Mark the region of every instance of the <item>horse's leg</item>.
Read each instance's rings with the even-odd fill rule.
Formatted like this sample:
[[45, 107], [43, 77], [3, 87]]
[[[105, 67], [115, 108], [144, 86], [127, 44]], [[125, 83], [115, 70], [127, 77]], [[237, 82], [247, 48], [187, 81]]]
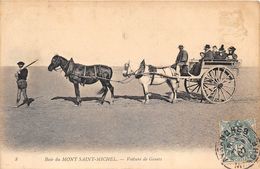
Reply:
[[108, 87], [106, 83], [108, 82], [101, 80], [100, 79], [103, 89], [102, 88], [103, 93], [101, 99], [101, 104], [103, 104], [105, 100], [106, 95], [108, 91], [107, 87]]
[[147, 103], [149, 103], [149, 95], [148, 86], [149, 85], [145, 84], [142, 83], [143, 90], [144, 94], [144, 101], [145, 105]]
[[76, 99], [76, 105], [80, 105], [81, 103], [80, 92], [79, 88], [79, 84], [78, 83], [74, 83], [73, 82], [75, 91]]
[[[177, 100], [177, 91], [179, 87], [179, 80], [175, 79], [177, 80], [171, 80], [171, 84], [173, 85], [174, 91], [174, 100]], [[174, 81], [174, 82], [173, 83], [173, 81]]]
[[16, 105], [18, 106], [21, 98], [21, 94], [22, 90], [18, 88], [17, 94]]
[[114, 88], [111, 84], [109, 80], [107, 83], [107, 85], [111, 93], [112, 104], [114, 101]]
[[172, 92], [171, 93], [170, 98], [170, 102], [173, 103], [173, 102], [177, 97], [176, 98], [177, 93], [174, 87], [173, 86], [172, 81], [168, 79], [167, 78], [166, 82], [170, 88]]

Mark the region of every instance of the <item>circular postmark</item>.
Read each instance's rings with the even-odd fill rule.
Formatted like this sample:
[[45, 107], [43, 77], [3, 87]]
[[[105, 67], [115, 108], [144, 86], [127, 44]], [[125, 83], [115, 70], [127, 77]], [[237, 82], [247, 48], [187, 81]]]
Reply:
[[221, 164], [230, 169], [244, 169], [249, 168], [254, 165], [254, 163], [258, 160], [259, 154], [259, 140], [251, 125], [248, 121], [241, 121], [237, 120], [237, 121], [222, 122], [221, 125], [221, 132], [219, 140], [216, 144], [215, 147], [217, 157], [221, 162]]

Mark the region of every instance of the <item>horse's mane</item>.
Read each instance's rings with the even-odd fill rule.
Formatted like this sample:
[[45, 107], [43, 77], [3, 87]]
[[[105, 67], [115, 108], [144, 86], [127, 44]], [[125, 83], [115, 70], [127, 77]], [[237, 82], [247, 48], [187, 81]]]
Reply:
[[58, 54], [54, 54], [56, 55], [53, 57], [58, 57], [64, 60], [68, 61], [68, 59], [67, 59], [62, 56]]

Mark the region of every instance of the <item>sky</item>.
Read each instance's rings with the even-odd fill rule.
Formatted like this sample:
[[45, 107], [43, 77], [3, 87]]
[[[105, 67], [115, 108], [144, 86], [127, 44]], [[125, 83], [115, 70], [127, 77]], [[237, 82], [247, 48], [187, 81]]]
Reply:
[[173, 64], [178, 53], [178, 45], [182, 43], [189, 54], [189, 59], [198, 58], [205, 44], [216, 45], [219, 47], [223, 43], [226, 48], [230, 46], [236, 46], [238, 56], [242, 61], [242, 66], [259, 66], [259, 4], [255, 2], [160, 2], [86, 2], [82, 1], [78, 2], [60, 1], [53, 2], [43, 1], [10, 1], [1, 3], [1, 35], [0, 66], [15, 66], [17, 62], [21, 60], [28, 63], [36, 59], [40, 59], [35, 66], [47, 66], [56, 53], [68, 59], [73, 58], [75, 62], [88, 65], [97, 64], [104, 64], [112, 66], [121, 66], [129, 60], [135, 62], [139, 62], [144, 58], [147, 63], [160, 66]]

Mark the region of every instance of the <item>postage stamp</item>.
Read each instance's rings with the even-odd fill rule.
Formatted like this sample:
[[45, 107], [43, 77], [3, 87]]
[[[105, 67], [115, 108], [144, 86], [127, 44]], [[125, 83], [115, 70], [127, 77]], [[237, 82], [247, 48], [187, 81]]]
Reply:
[[240, 168], [244, 169], [252, 167], [259, 157], [259, 139], [256, 134], [254, 130], [255, 126], [255, 120], [237, 120], [233, 121], [220, 121], [220, 137], [216, 144], [215, 148], [217, 157], [221, 162], [221, 164], [227, 168], [231, 169]]

